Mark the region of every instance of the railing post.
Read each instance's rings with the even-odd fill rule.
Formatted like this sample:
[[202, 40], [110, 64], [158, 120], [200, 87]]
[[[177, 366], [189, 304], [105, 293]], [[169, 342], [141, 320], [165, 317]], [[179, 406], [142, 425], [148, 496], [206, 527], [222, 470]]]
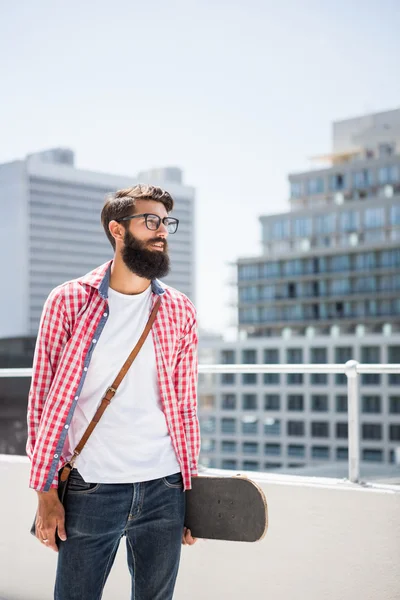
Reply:
[[350, 481], [355, 483], [359, 481], [360, 477], [360, 416], [359, 393], [359, 376], [357, 372], [358, 361], [350, 360], [345, 365], [346, 369], [348, 396], [348, 466], [349, 472], [348, 477]]

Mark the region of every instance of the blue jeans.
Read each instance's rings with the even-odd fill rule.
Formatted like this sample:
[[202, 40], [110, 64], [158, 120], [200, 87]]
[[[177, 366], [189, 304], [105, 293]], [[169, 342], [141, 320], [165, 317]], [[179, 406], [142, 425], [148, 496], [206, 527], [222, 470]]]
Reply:
[[132, 580], [131, 600], [168, 600], [172, 598], [179, 565], [184, 522], [185, 498], [181, 473], [150, 481], [131, 484], [100, 484], [86, 483], [77, 470], [72, 469], [65, 504], [67, 541], [59, 543], [59, 549], [54, 600], [100, 600], [104, 586], [111, 569], [121, 538], [126, 535], [128, 565]]

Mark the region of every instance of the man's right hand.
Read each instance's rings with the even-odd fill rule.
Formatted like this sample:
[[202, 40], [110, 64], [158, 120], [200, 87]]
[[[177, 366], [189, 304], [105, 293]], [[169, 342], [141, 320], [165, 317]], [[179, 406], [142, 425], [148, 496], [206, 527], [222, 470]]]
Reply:
[[46, 492], [37, 492], [38, 496], [38, 507], [35, 526], [36, 530], [36, 536], [41, 543], [57, 552], [59, 551], [56, 543], [56, 531], [59, 537], [64, 542], [67, 538], [65, 528], [65, 513], [64, 508], [59, 499], [57, 489], [53, 488]]

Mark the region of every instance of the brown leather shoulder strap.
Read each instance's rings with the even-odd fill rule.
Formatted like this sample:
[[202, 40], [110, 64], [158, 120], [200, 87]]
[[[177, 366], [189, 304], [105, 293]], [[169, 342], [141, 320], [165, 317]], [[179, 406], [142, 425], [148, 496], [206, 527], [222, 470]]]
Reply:
[[123, 379], [131, 365], [137, 356], [150, 332], [155, 320], [159, 308], [161, 303], [161, 297], [159, 296], [154, 305], [146, 326], [137, 343], [118, 374], [111, 386], [107, 388], [103, 398], [92, 420], [88, 426], [83, 436], [75, 449], [72, 457], [68, 464], [70, 468], [63, 471], [61, 478], [63, 481], [68, 478], [71, 469], [75, 460], [80, 453], [87, 442], [90, 436], [106, 409], [109, 405]]

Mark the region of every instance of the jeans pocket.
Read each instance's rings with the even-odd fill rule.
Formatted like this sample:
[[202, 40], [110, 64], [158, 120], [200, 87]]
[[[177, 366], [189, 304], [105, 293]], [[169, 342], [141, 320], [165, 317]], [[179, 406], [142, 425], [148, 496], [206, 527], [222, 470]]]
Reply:
[[183, 487], [183, 481], [181, 472], [179, 472], [162, 478], [162, 481], [167, 487], [172, 488], [177, 488], [182, 489]]
[[89, 483], [84, 480], [77, 469], [72, 469], [68, 482], [67, 493], [88, 493], [93, 492], [101, 485], [98, 483]]

